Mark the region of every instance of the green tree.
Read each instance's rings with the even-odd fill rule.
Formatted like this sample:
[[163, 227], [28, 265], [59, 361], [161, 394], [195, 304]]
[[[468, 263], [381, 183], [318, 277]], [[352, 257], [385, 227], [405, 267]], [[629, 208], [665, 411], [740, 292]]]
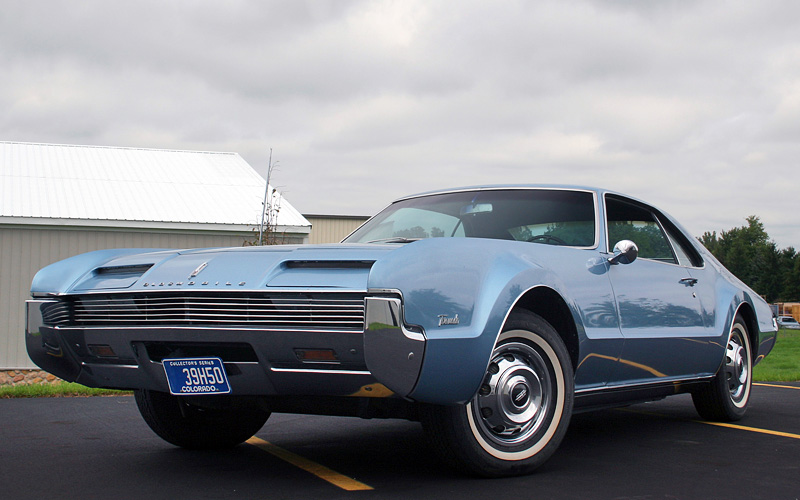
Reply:
[[716, 232], [706, 232], [698, 240], [729, 270], [758, 293], [766, 297], [769, 302], [800, 300], [800, 257], [793, 248], [779, 250], [765, 230], [763, 224], [756, 215], [746, 217], [747, 225], [723, 231], [718, 236]]
[[779, 256], [780, 280], [781, 292], [779, 296], [780, 301], [788, 302], [789, 301], [796, 301], [800, 300], [800, 255], [792, 246], [781, 251]]

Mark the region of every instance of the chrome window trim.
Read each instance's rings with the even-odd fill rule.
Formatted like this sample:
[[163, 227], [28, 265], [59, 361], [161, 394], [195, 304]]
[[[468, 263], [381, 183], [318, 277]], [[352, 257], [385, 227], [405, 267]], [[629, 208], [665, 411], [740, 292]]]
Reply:
[[[621, 199], [622, 203], [627, 203], [650, 213], [664, 238], [674, 260], [673, 262], [666, 262], [661, 260], [639, 256], [638, 258], [653, 262], [680, 267], [686, 267], [681, 266], [673, 247], [669, 237], [666, 232], [656, 210], [651, 206], [634, 199], [619, 195], [615, 193], [605, 192], [603, 196], [604, 227], [605, 231], [606, 241], [605, 254], [614, 254], [611, 241], [608, 223], [609, 222], [608, 211], [608, 197], [613, 196]], [[615, 246], [617, 242], [612, 242]]]
[[[607, 191], [603, 193], [603, 220], [606, 243], [606, 249], [610, 248], [612, 243], [609, 237], [607, 208], [608, 206], [608, 196], [614, 196], [641, 208], [648, 210], [654, 218], [666, 240], [676, 262], [666, 262], [654, 259], [643, 257], [638, 257], [651, 262], [656, 262], [661, 264], [672, 265], [687, 269], [704, 269], [706, 266], [702, 253], [695, 249], [699, 257], [702, 262], [702, 266], [688, 265], [682, 265], [675, 251], [672, 239], [664, 225], [662, 219], [666, 219], [681, 235], [687, 238], [691, 245], [691, 237], [683, 233], [678, 226], [658, 209], [651, 205], [633, 198], [613, 192]], [[612, 254], [614, 250], [601, 250], [607, 254]]]

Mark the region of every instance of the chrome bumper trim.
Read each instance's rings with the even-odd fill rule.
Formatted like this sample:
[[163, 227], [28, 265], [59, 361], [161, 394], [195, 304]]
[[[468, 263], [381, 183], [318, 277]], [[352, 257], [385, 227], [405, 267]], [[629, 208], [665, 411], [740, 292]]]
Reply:
[[270, 371], [282, 373], [293, 373], [316, 374], [323, 374], [327, 375], [331, 374], [342, 375], [357, 375], [361, 376], [366, 375], [372, 375], [369, 371], [336, 370], [334, 369], [303, 369], [281, 368], [270, 368]]
[[55, 300], [26, 300], [26, 329], [25, 331], [27, 335], [39, 335], [41, 334], [40, 330], [44, 323], [43, 309], [47, 306], [53, 305], [59, 302]]
[[366, 317], [366, 326], [364, 334], [364, 356], [367, 367], [375, 378], [393, 392], [403, 397], [407, 396], [413, 391], [422, 368], [426, 342], [424, 331], [420, 328], [418, 332], [412, 330], [404, 322], [402, 300], [397, 297], [367, 297], [365, 301]]

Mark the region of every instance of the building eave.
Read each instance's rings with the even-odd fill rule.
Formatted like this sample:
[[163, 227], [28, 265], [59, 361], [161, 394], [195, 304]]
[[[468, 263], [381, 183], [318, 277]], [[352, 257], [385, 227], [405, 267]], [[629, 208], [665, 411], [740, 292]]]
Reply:
[[[26, 226], [31, 227], [74, 228], [88, 228], [108, 230], [138, 230], [173, 231], [210, 232], [252, 233], [258, 229], [256, 225], [244, 224], [199, 223], [195, 222], [161, 221], [115, 220], [58, 218], [19, 217], [0, 216], [0, 225], [17, 227]], [[274, 232], [291, 234], [306, 235], [310, 233], [311, 226], [277, 226]]]

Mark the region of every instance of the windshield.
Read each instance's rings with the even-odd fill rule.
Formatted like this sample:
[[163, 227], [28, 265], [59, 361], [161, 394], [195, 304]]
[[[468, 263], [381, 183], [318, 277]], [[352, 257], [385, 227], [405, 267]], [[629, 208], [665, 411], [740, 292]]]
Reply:
[[595, 245], [595, 223], [594, 196], [591, 192], [540, 189], [532, 190], [492, 190], [461, 192], [426, 196], [404, 200], [392, 204], [343, 241], [350, 243], [403, 243], [425, 238], [448, 237], [469, 237], [511, 240], [569, 246], [590, 247]]

